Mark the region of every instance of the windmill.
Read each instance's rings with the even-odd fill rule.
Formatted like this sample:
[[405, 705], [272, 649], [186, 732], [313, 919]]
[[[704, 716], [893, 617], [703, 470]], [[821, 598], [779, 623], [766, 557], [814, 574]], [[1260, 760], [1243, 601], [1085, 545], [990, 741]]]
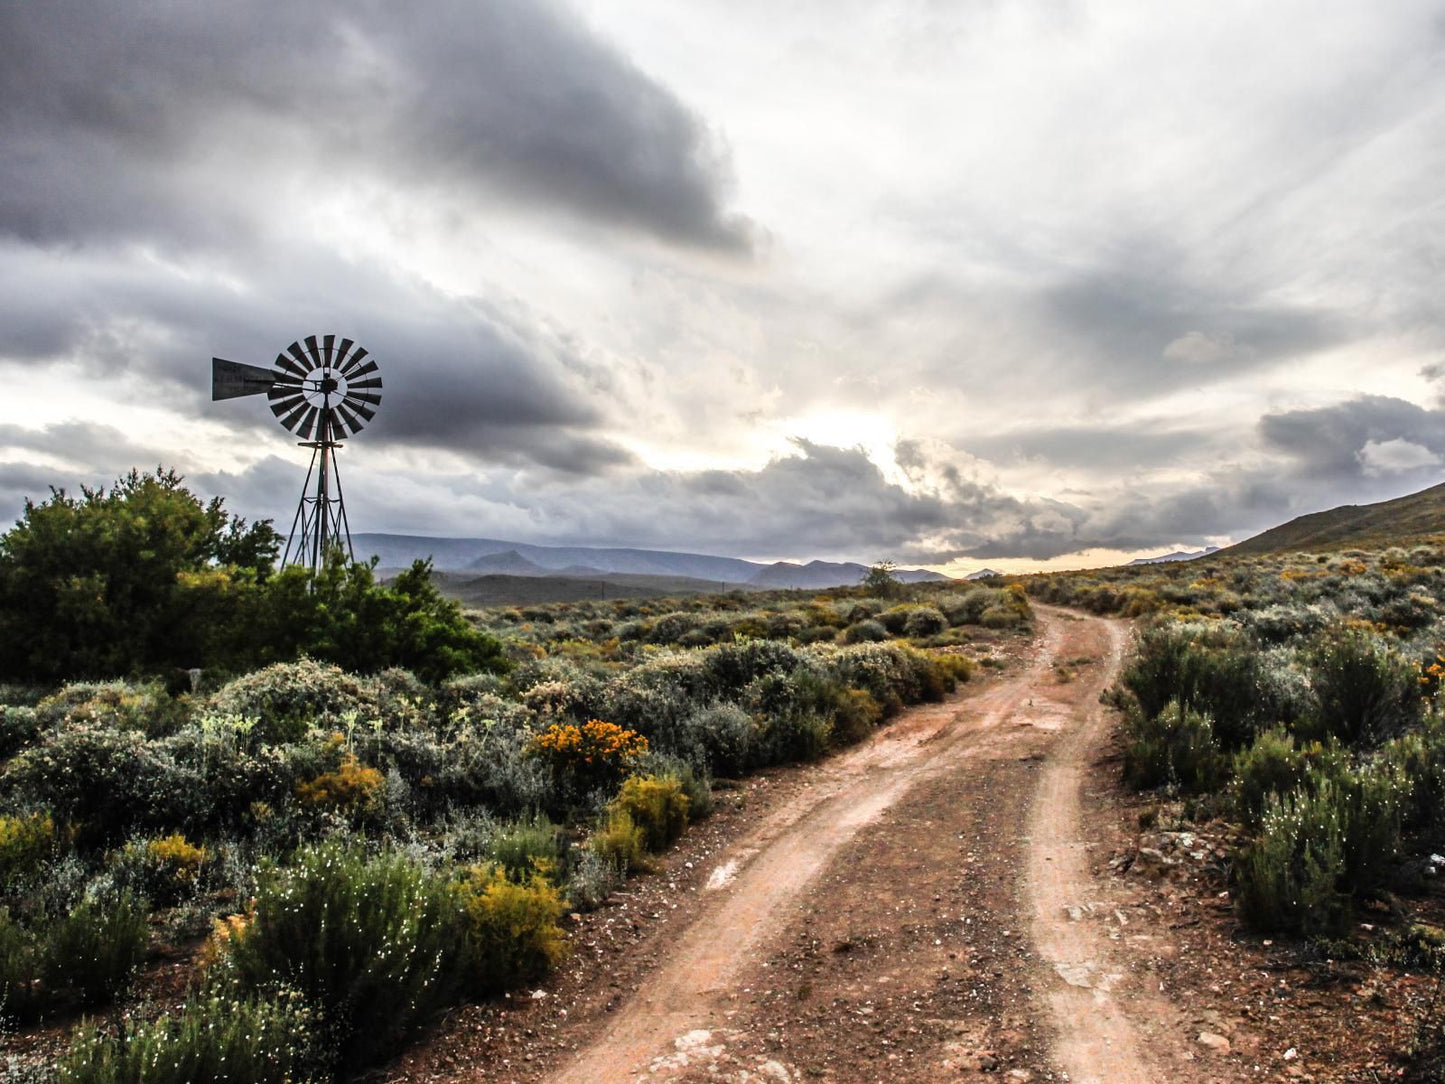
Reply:
[[213, 357], [213, 401], [266, 393], [273, 414], [287, 430], [302, 438], [299, 445], [314, 450], [281, 565], [303, 564], [315, 572], [331, 548], [344, 545], [347, 557], [354, 559], [335, 454], [345, 436], [354, 436], [372, 419], [381, 399], [382, 382], [376, 361], [350, 339], [328, 334], [294, 342], [278, 355], [271, 369]]

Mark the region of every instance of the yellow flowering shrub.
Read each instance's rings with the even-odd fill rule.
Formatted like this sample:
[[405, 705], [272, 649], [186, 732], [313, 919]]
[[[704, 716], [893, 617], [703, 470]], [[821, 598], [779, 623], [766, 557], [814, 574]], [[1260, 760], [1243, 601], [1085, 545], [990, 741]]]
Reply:
[[53, 819], [44, 813], [27, 816], [0, 815], [0, 886], [33, 872], [55, 846], [56, 836]]
[[146, 843], [147, 856], [151, 863], [179, 885], [188, 887], [196, 882], [208, 854], [204, 847], [191, 844], [183, 835], [176, 833], [164, 838], [151, 840]]

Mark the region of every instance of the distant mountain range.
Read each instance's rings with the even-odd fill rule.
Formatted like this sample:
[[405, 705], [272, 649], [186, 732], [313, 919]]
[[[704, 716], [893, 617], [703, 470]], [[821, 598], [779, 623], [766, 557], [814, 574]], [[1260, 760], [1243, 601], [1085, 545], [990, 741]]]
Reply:
[[1220, 548], [1211, 546], [1197, 551], [1177, 551], [1163, 555], [1136, 559], [1129, 562], [1129, 566], [1134, 566], [1187, 561], [1193, 560], [1219, 552]]
[[1445, 483], [1400, 498], [1362, 506], [1348, 505], [1302, 516], [1221, 551], [1225, 554], [1258, 554], [1307, 550], [1329, 550], [1349, 547], [1399, 544], [1431, 536], [1445, 535]]
[[[718, 583], [723, 590], [730, 587], [819, 589], [859, 584], [869, 567], [855, 562], [763, 563], [701, 554], [637, 549], [545, 546], [482, 538], [467, 539], [364, 533], [353, 535], [353, 548], [360, 559], [375, 555], [382, 569], [405, 568], [418, 558], [431, 558], [435, 570], [477, 576], [604, 578], [619, 575], [682, 578]], [[948, 578], [928, 569], [895, 570], [894, 574], [902, 582], [940, 581]]]

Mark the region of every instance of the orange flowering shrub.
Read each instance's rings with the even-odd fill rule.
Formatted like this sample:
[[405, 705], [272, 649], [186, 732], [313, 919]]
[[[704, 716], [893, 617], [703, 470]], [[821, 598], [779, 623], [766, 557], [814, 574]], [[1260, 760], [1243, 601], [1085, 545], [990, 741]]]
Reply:
[[573, 723], [553, 723], [531, 740], [531, 751], [546, 760], [555, 773], [587, 789], [620, 781], [649, 749], [647, 739], [635, 731], [613, 723], [592, 719], [580, 725]]
[[378, 769], [361, 765], [353, 755], [347, 755], [335, 771], [325, 773], [297, 785], [297, 796], [302, 804], [313, 808], [353, 812], [369, 809], [377, 803], [384, 787], [384, 778]]

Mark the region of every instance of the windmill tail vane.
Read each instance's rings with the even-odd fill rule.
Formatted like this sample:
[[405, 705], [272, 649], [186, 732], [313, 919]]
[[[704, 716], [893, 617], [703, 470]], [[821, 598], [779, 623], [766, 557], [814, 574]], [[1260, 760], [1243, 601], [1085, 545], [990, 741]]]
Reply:
[[342, 440], [357, 433], [373, 418], [381, 400], [382, 382], [378, 362], [352, 340], [329, 334], [297, 340], [279, 354], [271, 368], [212, 358], [212, 401], [265, 394], [274, 415], [283, 427], [301, 438], [299, 445], [313, 449], [311, 459], [281, 565], [306, 565], [314, 574], [334, 547], [342, 547], [348, 558], [354, 558], [336, 458]]

